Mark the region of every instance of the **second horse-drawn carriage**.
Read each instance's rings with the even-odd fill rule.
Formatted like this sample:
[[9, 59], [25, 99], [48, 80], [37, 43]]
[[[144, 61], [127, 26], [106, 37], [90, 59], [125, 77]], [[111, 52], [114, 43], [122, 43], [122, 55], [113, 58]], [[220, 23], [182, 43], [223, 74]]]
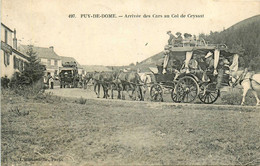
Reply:
[[67, 63], [63, 64], [63, 67], [60, 67], [59, 79], [60, 81], [60, 88], [70, 87], [74, 87], [76, 88], [78, 86], [79, 80], [78, 70], [76, 62], [65, 62]]
[[238, 57], [236, 53], [228, 51], [227, 47], [224, 45], [199, 45], [201, 46], [189, 47], [171, 47], [167, 46], [165, 49], [165, 54], [164, 61], [160, 71], [159, 65], [158, 70], [160, 72], [153, 73], [155, 80], [152, 85], [150, 91], [150, 96], [153, 101], [163, 101], [163, 94], [166, 89], [171, 91], [171, 97], [174, 102], [180, 102], [189, 103], [194, 101], [198, 97], [201, 102], [208, 104], [214, 103], [220, 95], [220, 87], [224, 86], [228, 86], [230, 84], [229, 67], [230, 62], [233, 61], [233, 56]]

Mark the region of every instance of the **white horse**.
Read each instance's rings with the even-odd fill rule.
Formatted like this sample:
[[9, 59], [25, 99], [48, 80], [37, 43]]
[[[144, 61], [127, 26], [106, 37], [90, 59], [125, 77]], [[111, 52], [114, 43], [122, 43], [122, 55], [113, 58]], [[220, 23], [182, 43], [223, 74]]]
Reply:
[[231, 75], [232, 79], [233, 87], [240, 83], [243, 88], [243, 93], [241, 105], [244, 105], [246, 95], [248, 91], [249, 90], [251, 89], [256, 99], [256, 106], [258, 106], [260, 105], [260, 101], [258, 97], [257, 93], [260, 92], [260, 73], [256, 74], [253, 72], [248, 72], [248, 71], [246, 68], [245, 70], [231, 71]]
[[145, 98], [147, 90], [149, 93], [150, 91], [152, 81], [152, 77], [151, 74], [146, 73], [142, 73], [138, 72], [138, 74], [140, 78], [143, 85], [142, 88], [143, 94], [143, 98]]

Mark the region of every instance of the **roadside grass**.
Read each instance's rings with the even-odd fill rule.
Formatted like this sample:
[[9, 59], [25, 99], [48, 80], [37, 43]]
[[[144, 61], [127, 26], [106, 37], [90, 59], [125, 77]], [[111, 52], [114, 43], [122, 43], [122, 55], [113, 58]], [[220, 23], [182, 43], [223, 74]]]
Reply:
[[179, 105], [173, 106], [165, 106], [159, 103], [112, 102], [104, 100], [92, 100], [81, 98], [76, 99], [59, 97], [46, 92], [28, 96], [18, 95], [9, 90], [2, 92], [1, 97], [2, 108], [1, 112], [2, 120], [1, 128], [2, 142], [1, 161], [3, 165], [49, 165], [49, 163], [57, 162], [56, 165], [149, 165], [153, 164], [160, 165], [218, 165], [222, 164], [229, 165], [258, 165], [260, 152], [259, 131], [258, 132], [260, 113], [256, 107], [240, 112], [237, 110], [213, 107], [206, 107], [200, 108], [199, 104], [195, 105], [183, 106]]
[[[228, 105], [240, 105], [242, 100], [242, 96], [243, 92], [242, 89], [235, 88], [233, 89], [228, 90], [230, 91], [222, 92], [221, 95], [221, 104]], [[245, 105], [249, 105], [252, 106], [256, 105], [256, 101], [255, 97], [252, 93], [251, 90], [249, 90], [246, 96], [245, 101]], [[260, 93], [258, 93], [258, 97], [260, 98]]]

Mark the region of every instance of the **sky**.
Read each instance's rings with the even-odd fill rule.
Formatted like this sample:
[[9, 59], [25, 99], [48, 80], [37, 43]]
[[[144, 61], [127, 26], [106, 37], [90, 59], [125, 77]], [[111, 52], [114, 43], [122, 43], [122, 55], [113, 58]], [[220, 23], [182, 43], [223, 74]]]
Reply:
[[[236, 23], [250, 17], [260, 14], [260, 0], [167, 0], [102, 0], [2, 0], [1, 11], [1, 19], [3, 23], [12, 29], [16, 28], [18, 41], [21, 44], [31, 44], [41, 47], [48, 47], [53, 46], [56, 53], [61, 56], [67, 56], [74, 57], [81, 65], [127, 65], [141, 61], [157, 53], [161, 52], [166, 44], [169, 37], [166, 32], [170, 30], [174, 33], [178, 32], [198, 35], [200, 33], [208, 33], [211, 31], [220, 31], [231, 26]], [[96, 14], [115, 14], [118, 18], [81, 18], [81, 14], [89, 14], [93, 16]], [[125, 18], [125, 15], [142, 15], [138, 18]], [[190, 15], [204, 15], [200, 18], [192, 18], [187, 16]], [[75, 14], [76, 18], [69, 18], [70, 14]], [[143, 18], [144, 14], [152, 16], [149, 18]], [[171, 18], [164, 18], [164, 15], [169, 15]], [[183, 14], [186, 17], [179, 17]], [[179, 14], [179, 16], [171, 17]], [[153, 15], [158, 17], [152, 17]]]

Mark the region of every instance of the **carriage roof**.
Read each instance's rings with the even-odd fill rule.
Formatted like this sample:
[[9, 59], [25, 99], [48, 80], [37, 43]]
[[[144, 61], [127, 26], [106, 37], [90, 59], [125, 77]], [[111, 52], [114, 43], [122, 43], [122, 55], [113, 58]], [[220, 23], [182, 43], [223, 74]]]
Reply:
[[237, 53], [231, 50], [230, 50], [225, 46], [211, 45], [213, 46], [204, 46], [188, 47], [173, 47], [169, 49], [171, 57], [172, 56], [181, 56], [185, 57], [187, 51], [188, 52], [193, 52], [193, 54], [202, 54], [206, 55], [208, 52], [212, 52], [213, 53], [216, 49], [220, 50], [220, 54], [225, 57], [229, 57]]

